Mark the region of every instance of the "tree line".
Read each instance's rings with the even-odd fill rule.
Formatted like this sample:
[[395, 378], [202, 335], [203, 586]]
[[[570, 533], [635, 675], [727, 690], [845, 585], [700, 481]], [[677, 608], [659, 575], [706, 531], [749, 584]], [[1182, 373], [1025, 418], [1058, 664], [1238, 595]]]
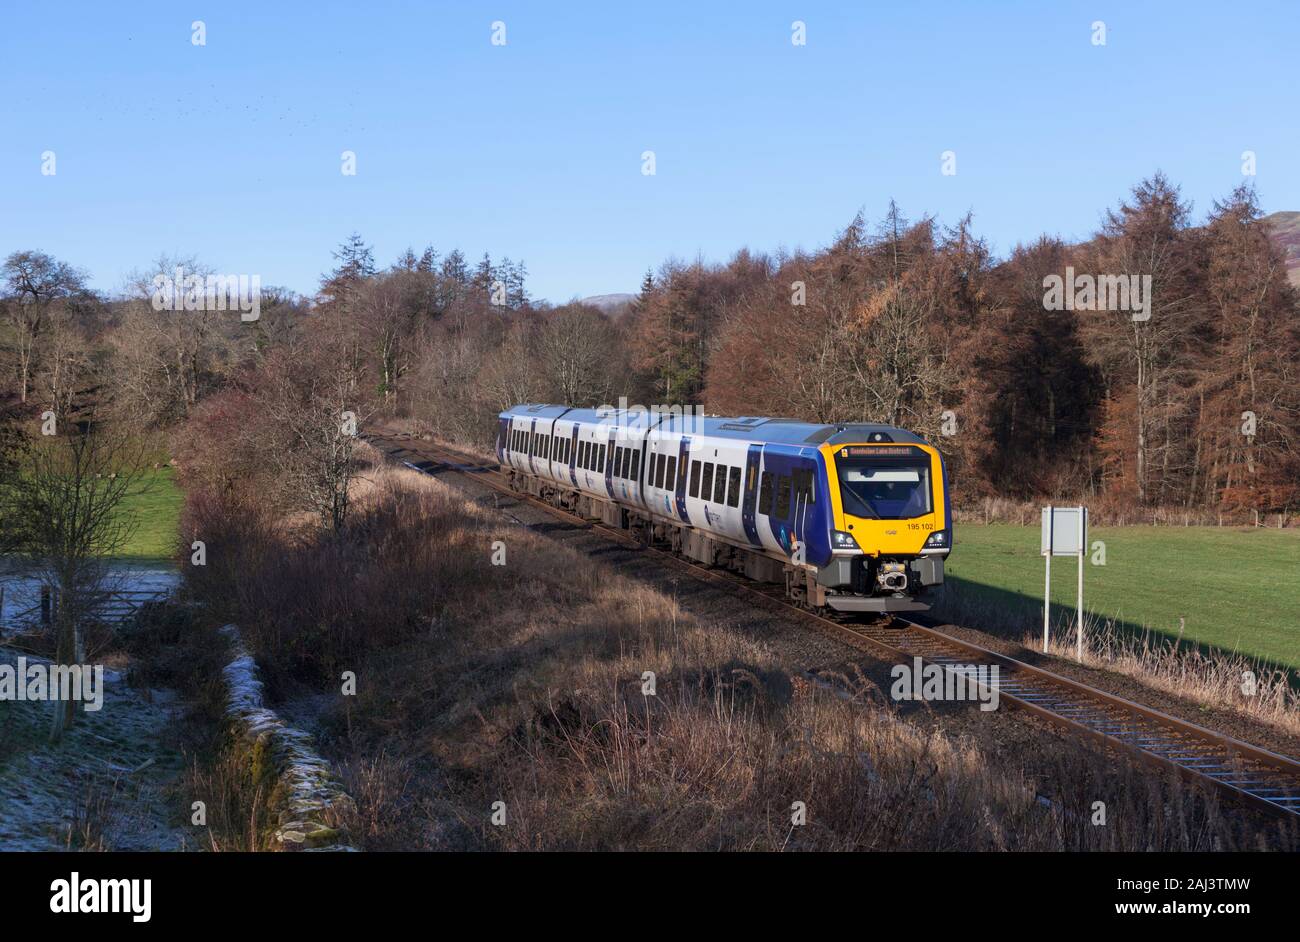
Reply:
[[743, 248], [725, 263], [666, 261], [648, 272], [635, 299], [624, 310], [604, 311], [576, 302], [554, 305], [529, 297], [524, 264], [487, 256], [471, 266], [460, 251], [408, 250], [385, 268], [358, 234], [341, 243], [313, 298], [262, 288], [260, 317], [249, 324], [228, 311], [156, 311], [150, 301], [152, 277], [175, 269], [209, 272], [197, 259], [157, 258], [116, 297], [97, 296], [77, 267], [34, 250], [13, 252], [0, 268], [0, 358], [9, 406], [24, 414], [93, 412], [114, 422], [168, 435], [192, 478], [227, 492], [247, 488], [340, 525], [345, 518], [350, 454], [343, 414], [364, 425], [385, 416], [415, 419], [446, 438], [488, 444], [500, 409], [518, 402], [698, 404], [718, 414], [771, 414], [824, 422], [878, 421], [914, 429], [942, 448], [959, 502], [983, 497], [1100, 499], [1123, 505], [1292, 513], [1300, 500], [1300, 331], [1296, 294], [1250, 187], [1236, 188], [1198, 220], [1175, 185], [1156, 173], [1109, 209], [1093, 238], [1075, 245], [1044, 235], [995, 259], [968, 216], [947, 227], [928, 216], [912, 221], [892, 202], [874, 224], [860, 212], [824, 249], [760, 254]]

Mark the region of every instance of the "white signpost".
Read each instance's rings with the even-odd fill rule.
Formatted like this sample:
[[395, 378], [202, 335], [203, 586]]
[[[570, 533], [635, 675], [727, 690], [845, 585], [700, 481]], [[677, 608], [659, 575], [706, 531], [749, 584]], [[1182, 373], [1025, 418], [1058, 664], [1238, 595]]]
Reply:
[[1062, 508], [1049, 506], [1042, 509], [1042, 529], [1041, 552], [1045, 559], [1046, 576], [1044, 602], [1044, 626], [1043, 653], [1048, 651], [1050, 622], [1051, 556], [1078, 556], [1078, 578], [1076, 620], [1076, 659], [1082, 661], [1083, 602], [1084, 557], [1087, 545], [1087, 509], [1083, 507]]

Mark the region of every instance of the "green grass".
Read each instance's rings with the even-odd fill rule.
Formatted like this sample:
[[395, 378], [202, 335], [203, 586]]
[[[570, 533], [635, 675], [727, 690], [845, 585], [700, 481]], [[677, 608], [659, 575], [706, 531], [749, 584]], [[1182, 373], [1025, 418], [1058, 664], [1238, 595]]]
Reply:
[[[1135, 526], [1092, 529], [1088, 541], [1104, 541], [1107, 561], [1103, 567], [1085, 560], [1085, 608], [1089, 614], [1123, 622], [1128, 629], [1150, 629], [1176, 638], [1182, 618], [1186, 640], [1268, 659], [1300, 669], [1300, 530], [1154, 527]], [[1037, 526], [957, 525], [956, 544], [944, 571], [952, 582], [949, 592], [969, 593], [1004, 610], [1030, 611], [1036, 604], [1040, 625], [1044, 582], [1044, 560], [1039, 554], [1040, 531]], [[1067, 618], [1076, 598], [1077, 559], [1054, 557], [1052, 577], [1054, 617]]]
[[120, 507], [119, 514], [134, 521], [135, 529], [129, 541], [117, 554], [119, 558], [144, 561], [171, 560], [175, 549], [177, 529], [183, 500], [182, 493], [176, 482], [174, 469], [165, 466], [157, 470], [147, 470], [138, 484], [134, 486]]

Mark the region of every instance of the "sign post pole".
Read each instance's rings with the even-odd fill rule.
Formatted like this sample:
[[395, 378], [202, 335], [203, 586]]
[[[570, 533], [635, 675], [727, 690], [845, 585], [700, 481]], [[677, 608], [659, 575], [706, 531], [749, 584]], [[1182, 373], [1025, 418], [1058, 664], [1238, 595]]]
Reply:
[[1046, 511], [1047, 523], [1046, 548], [1044, 553], [1045, 559], [1045, 582], [1044, 605], [1043, 638], [1043, 653], [1047, 654], [1049, 643], [1050, 608], [1050, 568], [1052, 552], [1052, 528], [1054, 523], [1052, 510], [1049, 506]]
[[1057, 508], [1050, 505], [1042, 509], [1042, 530], [1041, 551], [1045, 561], [1045, 575], [1043, 633], [1043, 652], [1047, 654], [1050, 646], [1050, 630], [1051, 558], [1055, 555], [1077, 557], [1076, 639], [1076, 659], [1082, 662], [1082, 638], [1084, 622], [1083, 598], [1084, 560], [1087, 549], [1087, 529], [1088, 515], [1087, 508], [1082, 506]]
[[1080, 664], [1082, 660], [1083, 606], [1084, 557], [1087, 547], [1087, 511], [1086, 507], [1079, 507], [1080, 527], [1080, 538], [1078, 560], [1078, 573], [1076, 623], [1077, 628], [1076, 639], [1076, 659]]

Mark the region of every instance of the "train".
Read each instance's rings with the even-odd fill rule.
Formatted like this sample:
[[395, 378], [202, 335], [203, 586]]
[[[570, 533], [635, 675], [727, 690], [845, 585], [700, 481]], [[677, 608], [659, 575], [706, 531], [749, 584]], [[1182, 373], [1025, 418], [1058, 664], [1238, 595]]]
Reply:
[[514, 490], [620, 529], [705, 565], [728, 568], [760, 582], [784, 584], [786, 595], [805, 608], [882, 615], [927, 610], [925, 595], [943, 583], [943, 563], [952, 549], [953, 531], [944, 461], [939, 450], [912, 432], [884, 424], [819, 424], [784, 418], [704, 416], [686, 409], [582, 408], [540, 403], [516, 405], [500, 413], [495, 445], [497, 462]]

